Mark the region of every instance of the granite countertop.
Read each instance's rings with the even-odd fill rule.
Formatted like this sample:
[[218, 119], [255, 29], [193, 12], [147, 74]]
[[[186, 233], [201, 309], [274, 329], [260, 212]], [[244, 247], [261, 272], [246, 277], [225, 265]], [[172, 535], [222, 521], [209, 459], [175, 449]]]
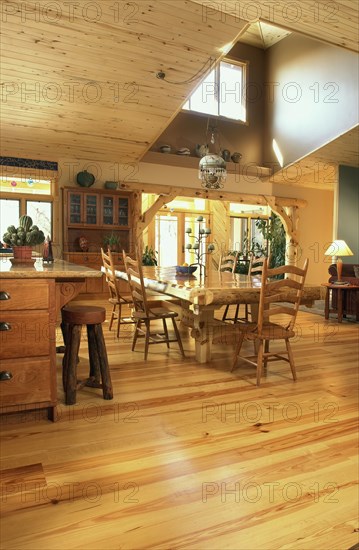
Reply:
[[43, 263], [42, 258], [36, 259], [35, 264], [18, 264], [14, 265], [11, 263], [9, 258], [4, 258], [0, 257], [0, 278], [63, 278], [78, 278], [80, 279], [92, 277], [101, 277], [102, 275], [101, 271], [89, 268], [85, 266], [70, 263], [60, 259], [56, 259], [52, 264]]

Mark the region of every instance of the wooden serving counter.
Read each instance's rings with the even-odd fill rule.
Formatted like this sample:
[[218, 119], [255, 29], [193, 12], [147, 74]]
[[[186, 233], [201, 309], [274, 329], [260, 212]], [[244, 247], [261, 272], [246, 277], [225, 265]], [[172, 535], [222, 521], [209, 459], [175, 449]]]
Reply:
[[8, 258], [0, 258], [0, 413], [15, 412], [34, 409], [47, 409], [49, 418], [55, 421], [56, 415], [57, 392], [56, 385], [56, 320], [61, 308], [78, 294], [84, 286], [87, 278], [101, 277], [101, 272], [57, 259], [53, 264], [43, 264], [42, 259], [38, 259], [32, 264], [12, 264]]

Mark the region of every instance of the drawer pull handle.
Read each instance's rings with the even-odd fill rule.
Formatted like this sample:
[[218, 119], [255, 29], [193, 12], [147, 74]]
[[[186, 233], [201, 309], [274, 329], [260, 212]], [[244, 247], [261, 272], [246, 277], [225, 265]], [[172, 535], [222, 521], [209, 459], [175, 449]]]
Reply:
[[0, 325], [0, 331], [7, 331], [11, 330], [11, 326], [10, 324], [5, 322], [1, 322]]
[[0, 374], [0, 381], [4, 381], [12, 379], [13, 377], [12, 373], [9, 371], [1, 371]]
[[0, 300], [2, 301], [9, 300], [11, 297], [8, 293], [4, 291], [0, 291]]

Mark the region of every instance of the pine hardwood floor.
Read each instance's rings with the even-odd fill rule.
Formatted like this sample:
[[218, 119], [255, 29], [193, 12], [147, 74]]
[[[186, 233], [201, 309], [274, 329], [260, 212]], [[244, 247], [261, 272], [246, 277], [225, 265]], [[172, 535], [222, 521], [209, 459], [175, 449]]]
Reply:
[[[136, 352], [129, 351], [132, 326], [125, 326], [127, 334], [118, 340], [104, 328], [114, 390], [114, 401], [103, 401], [100, 390], [85, 388], [78, 392], [77, 405], [65, 407], [61, 385], [61, 354], [58, 358], [59, 420], [55, 424], [48, 421], [42, 410], [1, 417], [1, 550], [113, 549], [274, 550], [347, 550], [358, 543], [358, 345], [359, 323], [345, 321], [341, 324], [310, 313], [299, 312], [294, 350], [299, 381], [292, 382], [288, 363], [271, 363], [259, 389], [255, 384], [255, 369], [243, 363], [231, 373], [231, 346], [215, 345], [213, 362], [201, 365], [194, 362], [194, 348], [186, 329], [181, 330], [186, 356], [183, 361], [176, 345], [150, 347], [148, 362], [144, 363], [142, 343]], [[88, 373], [87, 346], [81, 345], [79, 373]]]

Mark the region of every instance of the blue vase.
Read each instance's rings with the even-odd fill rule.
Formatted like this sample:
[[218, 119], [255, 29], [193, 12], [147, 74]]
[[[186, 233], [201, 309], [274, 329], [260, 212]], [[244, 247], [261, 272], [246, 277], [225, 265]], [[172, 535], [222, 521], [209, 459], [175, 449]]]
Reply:
[[95, 181], [95, 179], [94, 175], [85, 170], [83, 171], [78, 173], [76, 179], [78, 184], [83, 187], [89, 187], [93, 185]]

